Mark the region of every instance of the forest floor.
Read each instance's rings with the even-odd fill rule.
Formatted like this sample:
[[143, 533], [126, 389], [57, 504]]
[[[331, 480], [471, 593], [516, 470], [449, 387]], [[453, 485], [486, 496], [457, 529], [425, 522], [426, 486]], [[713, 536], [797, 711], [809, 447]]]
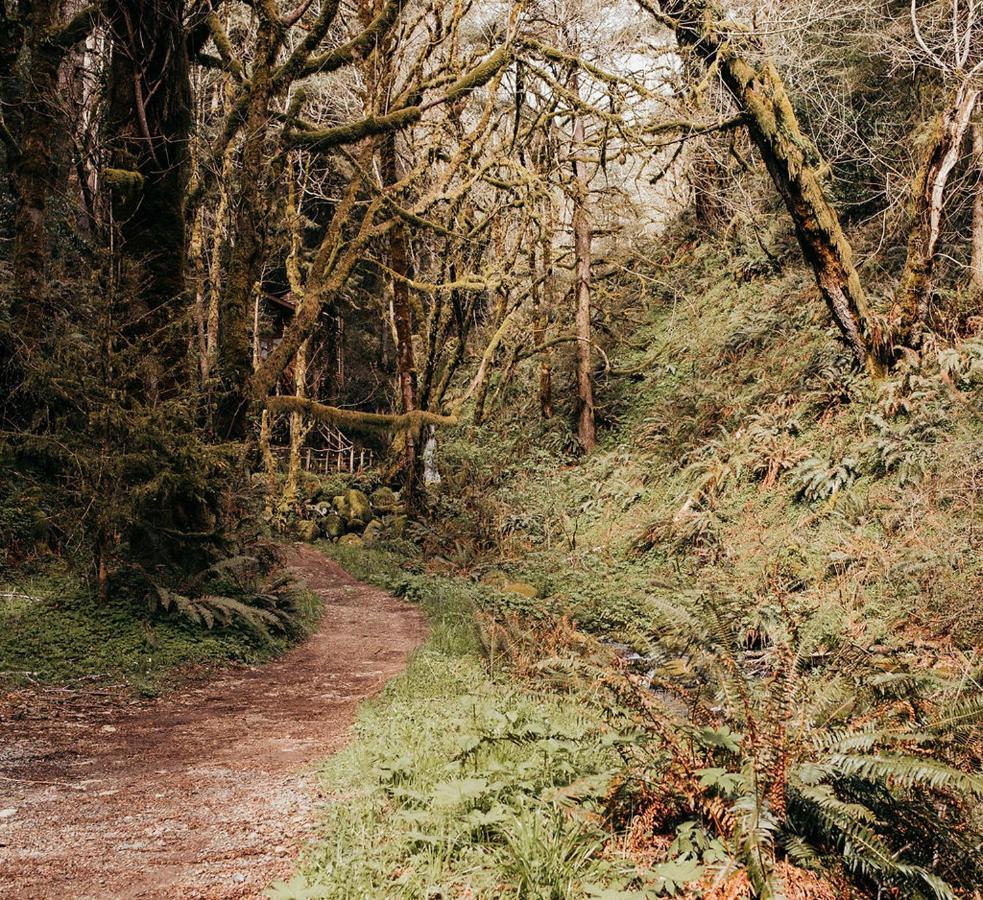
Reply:
[[346, 742], [358, 702], [378, 692], [387, 680], [402, 669], [427, 632], [423, 618], [417, 609], [355, 579], [314, 549], [299, 546], [289, 552], [289, 565], [323, 601], [324, 615], [315, 634], [272, 664], [193, 679], [182, 689], [157, 700], [136, 700], [111, 691], [41, 688], [0, 696], [0, 896], [7, 898], [255, 898], [272, 880], [289, 874], [299, 848], [314, 834], [320, 797], [313, 765]]

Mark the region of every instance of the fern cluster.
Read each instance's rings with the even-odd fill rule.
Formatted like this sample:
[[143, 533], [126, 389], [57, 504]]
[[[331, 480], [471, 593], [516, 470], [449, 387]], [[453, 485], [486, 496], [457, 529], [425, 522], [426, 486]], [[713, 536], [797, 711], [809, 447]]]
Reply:
[[[760, 898], [783, 897], [790, 870], [807, 869], [825, 878], [848, 877], [855, 891], [893, 889], [910, 898], [955, 898], [983, 878], [979, 852], [983, 835], [971, 815], [983, 796], [979, 726], [983, 718], [982, 673], [968, 668], [956, 678], [942, 672], [909, 672], [890, 658], [868, 652], [866, 665], [832, 654], [819, 635], [825, 626], [780, 602], [748, 612], [747, 603], [701, 598], [689, 608], [654, 600], [658, 625], [647, 653], [627, 657], [618, 673], [601, 645], [564, 627], [554, 632], [536, 669], [562, 688], [595, 694], [619, 730], [640, 735], [624, 749], [626, 772], [621, 789], [611, 796], [611, 820], [636, 833], [639, 820], [670, 862], [698, 864], [700, 883], [719, 885], [746, 878]], [[533, 655], [512, 625], [509, 639], [495, 645], [519, 660]]]

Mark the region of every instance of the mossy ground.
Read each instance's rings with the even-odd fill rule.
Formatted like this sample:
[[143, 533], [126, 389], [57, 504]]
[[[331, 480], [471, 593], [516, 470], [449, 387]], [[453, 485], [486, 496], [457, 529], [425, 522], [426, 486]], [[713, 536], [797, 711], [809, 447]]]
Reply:
[[69, 575], [50, 574], [0, 585], [0, 687], [13, 687], [33, 683], [68, 684], [89, 683], [120, 684], [142, 693], [155, 693], [190, 669], [230, 663], [256, 664], [274, 657], [311, 629], [317, 620], [316, 598], [304, 591], [297, 592], [298, 616], [292, 634], [261, 635], [243, 626], [219, 626], [209, 629], [176, 615], [153, 614], [143, 602], [125, 598], [102, 600], [85, 585]]

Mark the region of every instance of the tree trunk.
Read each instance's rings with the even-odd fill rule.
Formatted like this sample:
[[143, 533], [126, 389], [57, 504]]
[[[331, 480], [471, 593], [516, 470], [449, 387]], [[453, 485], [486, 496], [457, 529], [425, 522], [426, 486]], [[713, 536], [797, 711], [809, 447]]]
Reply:
[[983, 292], [983, 123], [978, 122], [973, 125], [973, 138], [974, 166], [977, 180], [975, 185], [972, 226], [971, 262], [971, 286], [978, 292]]
[[[817, 150], [802, 132], [780, 76], [768, 58], [755, 67], [748, 58], [765, 56], [754, 37], [720, 28], [726, 18], [715, 0], [662, 0], [662, 9], [674, 22], [674, 30], [680, 46], [689, 48], [709, 65], [719, 65], [722, 81], [747, 119], [749, 132], [793, 221], [798, 241], [836, 324], [858, 363], [877, 373], [881, 369], [883, 351], [869, 321], [865, 294], [853, 260], [852, 249], [843, 231], [838, 216], [825, 195], [818, 172], [820, 161]], [[649, 0], [637, 0], [645, 8]]]
[[62, 4], [57, 0], [21, 1], [18, 21], [0, 14], [0, 99], [7, 128], [3, 135], [11, 186], [15, 197], [13, 264], [14, 286], [12, 314], [24, 327], [24, 332], [31, 333], [46, 321], [46, 314], [38, 308], [48, 276], [50, 250], [46, 227], [49, 197], [65, 186], [63, 182], [67, 124], [60, 122], [58, 72], [66, 53], [89, 33], [92, 21], [79, 16], [63, 25], [59, 19]]
[[[298, 486], [301, 450], [309, 430], [305, 423], [305, 416], [300, 411], [292, 411], [290, 415], [290, 439], [288, 468], [283, 498], [285, 508], [297, 502]], [[298, 350], [294, 360], [294, 376], [295, 396], [302, 399], [306, 396], [307, 362], [308, 339], [303, 342]]]
[[917, 330], [929, 321], [932, 280], [940, 235], [945, 192], [949, 176], [960, 158], [964, 141], [980, 92], [965, 82], [952, 95], [945, 110], [937, 116], [933, 126], [931, 139], [913, 185], [912, 212], [913, 221], [905, 264], [895, 300], [895, 332], [898, 340], [908, 343], [917, 341]]
[[491, 375], [492, 365], [501, 344], [510, 329], [512, 317], [519, 307], [516, 307], [509, 313], [507, 297], [502, 288], [497, 294], [494, 319], [495, 329], [486, 346], [474, 378], [465, 396], [473, 395], [475, 399], [474, 412], [474, 423], [479, 425], [485, 422], [485, 406]]
[[219, 307], [217, 364], [221, 381], [221, 399], [218, 405], [218, 433], [226, 439], [242, 439], [246, 436], [249, 399], [248, 387], [253, 370], [249, 342], [249, 324], [250, 302], [262, 278], [267, 200], [267, 185], [264, 176], [266, 147], [272, 95], [272, 72], [277, 43], [273, 24], [261, 19], [257, 41], [257, 52], [246, 111], [245, 135], [239, 167], [239, 195], [236, 199], [233, 229], [233, 248]]
[[[593, 397], [591, 339], [591, 231], [588, 217], [589, 187], [584, 156], [585, 135], [583, 117], [579, 112], [575, 112], [573, 123], [573, 164], [574, 176], [572, 186], [573, 216], [572, 221], [575, 261], [575, 329], [577, 338], [576, 365], [578, 392], [578, 439], [584, 452], [589, 453], [596, 446], [596, 429]], [[575, 72], [571, 85], [572, 91], [579, 96], [578, 81]]]
[[[555, 295], [552, 268], [552, 234], [545, 234], [542, 241], [542, 282], [538, 283], [535, 249], [530, 254], [530, 262], [534, 287], [534, 306], [536, 306], [536, 324], [534, 330], [534, 346], [545, 345], [551, 315], [555, 305]], [[553, 418], [551, 353], [548, 349], [540, 353], [539, 370], [539, 404], [541, 417], [545, 420]]]
[[[410, 276], [410, 256], [406, 228], [399, 223], [389, 232], [389, 266], [398, 277], [392, 277], [393, 318], [397, 349], [397, 372], [402, 413], [409, 413], [417, 408], [417, 389], [413, 342], [413, 324], [408, 285], [402, 280]], [[410, 429], [404, 436], [404, 460], [406, 475], [404, 489], [408, 506], [413, 507], [418, 491], [418, 481], [416, 444], [418, 436]], [[396, 139], [394, 134], [386, 137], [381, 146], [381, 166], [384, 186], [394, 185], [399, 179], [398, 162], [396, 151]]]
[[107, 130], [112, 167], [103, 174], [113, 191], [113, 215], [119, 231], [119, 250], [140, 280], [130, 325], [131, 336], [137, 340], [153, 340], [163, 375], [170, 383], [178, 383], [177, 371], [186, 343], [180, 335], [187, 304], [185, 279], [186, 255], [185, 202], [190, 172], [189, 144], [193, 120], [192, 92], [183, 16], [184, 0], [109, 0], [106, 11], [113, 42], [109, 73]]

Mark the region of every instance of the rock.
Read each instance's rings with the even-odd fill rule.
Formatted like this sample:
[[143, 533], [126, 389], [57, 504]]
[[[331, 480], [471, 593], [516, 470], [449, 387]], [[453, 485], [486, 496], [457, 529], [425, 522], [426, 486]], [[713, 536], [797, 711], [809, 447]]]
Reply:
[[341, 537], [344, 532], [344, 523], [341, 517], [334, 513], [329, 513], [320, 520], [319, 525], [321, 534], [328, 539], [335, 540]]
[[0, 819], [9, 818], [13, 816], [17, 813], [17, 808], [8, 808], [0, 809]]
[[358, 519], [367, 524], [374, 517], [371, 505], [368, 496], [363, 492], [357, 489], [349, 489], [345, 495], [348, 511], [348, 517], [352, 519]]
[[483, 574], [480, 578], [481, 583], [502, 589], [509, 583], [510, 579], [503, 571], [496, 569], [492, 569]]
[[300, 540], [309, 543], [316, 541], [320, 535], [319, 528], [315, 522], [308, 520], [300, 520], [295, 523], [294, 528], [295, 532]]
[[341, 545], [355, 547], [361, 547], [363, 543], [362, 537], [356, 534], [350, 533], [342, 536], [338, 542]]
[[527, 582], [516, 581], [504, 583], [501, 588], [504, 592], [511, 593], [530, 598], [535, 598], [539, 596], [539, 591], [535, 586]]
[[379, 519], [375, 519], [367, 524], [362, 535], [362, 539], [364, 543], [369, 544], [373, 543], [381, 537], [383, 532], [383, 524]]
[[346, 495], [337, 495], [332, 498], [332, 504], [336, 512], [343, 518], [348, 518], [350, 515], [350, 511]]
[[389, 513], [393, 511], [398, 504], [398, 498], [395, 492], [391, 489], [387, 487], [380, 487], [371, 494], [370, 501], [372, 508], [378, 513]]
[[331, 512], [331, 508], [329, 504], [325, 502], [321, 502], [313, 506], [313, 511], [317, 513], [317, 515], [322, 517], [326, 516]]

